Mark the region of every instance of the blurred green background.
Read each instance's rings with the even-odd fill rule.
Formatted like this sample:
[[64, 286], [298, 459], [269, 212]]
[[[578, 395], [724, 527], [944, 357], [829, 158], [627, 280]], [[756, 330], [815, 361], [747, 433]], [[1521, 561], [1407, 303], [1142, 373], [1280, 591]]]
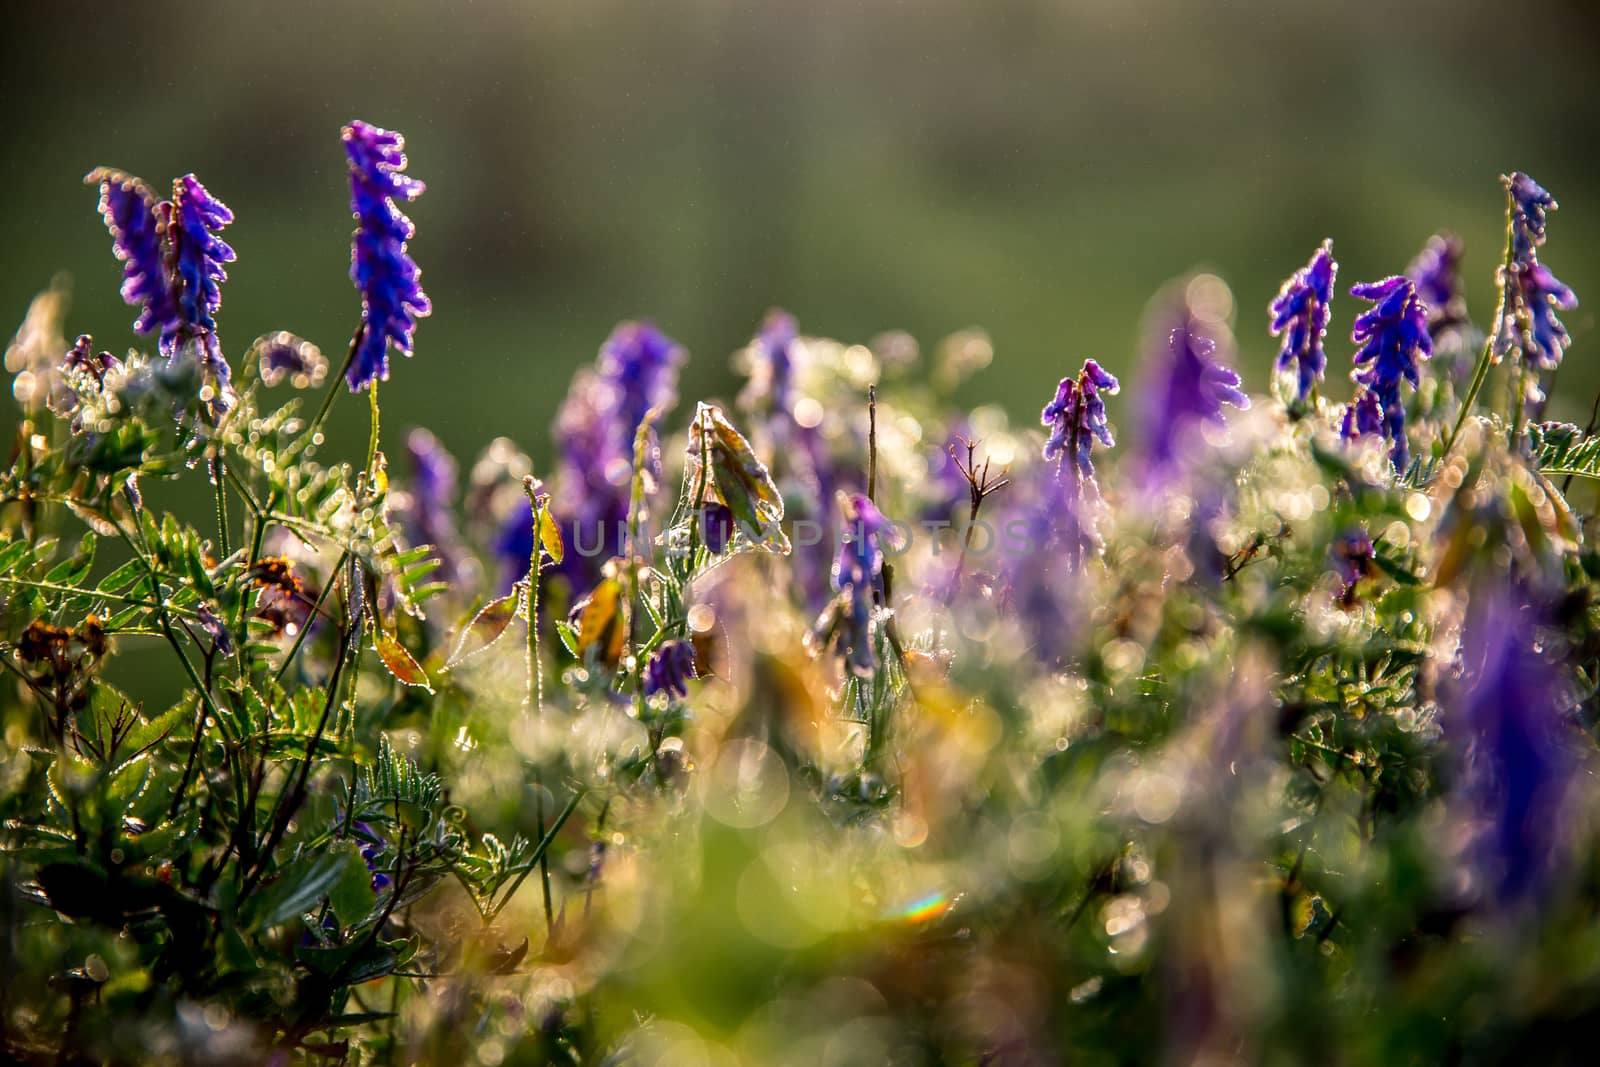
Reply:
[[[1469, 305], [1480, 322], [1489, 309], [1502, 210], [1501, 171], [1525, 168], [1561, 199], [1545, 261], [1587, 301], [1566, 319], [1576, 339], [1551, 415], [1582, 420], [1596, 384], [1592, 304], [1600, 303], [1600, 180], [1594, 168], [1600, 7], [1590, 0], [1514, 5], [1503, 0], [1312, 3], [1155, 0], [773, 2], [569, 0], [194, 5], [154, 0], [136, 5], [8, 4], [0, 73], [7, 210], [0, 214], [0, 305], [9, 330], [55, 270], [69, 270], [77, 285], [70, 332], [89, 331], [115, 351], [132, 342], [115, 263], [82, 174], [103, 163], [161, 181], [193, 169], [239, 216], [226, 236], [239, 252], [219, 320], [230, 355], [267, 329], [287, 328], [318, 341], [337, 361], [357, 319], [357, 298], [347, 279], [349, 220], [339, 126], [354, 116], [402, 130], [427, 193], [414, 207], [416, 256], [437, 309], [383, 395], [387, 425], [427, 423], [461, 454], [506, 433], [546, 460], [550, 419], [574, 366], [589, 360], [616, 319], [649, 315], [693, 352], [684, 395], [732, 392], [728, 359], [772, 304], [793, 309], [807, 330], [858, 341], [900, 327], [925, 342], [973, 324], [993, 333], [997, 362], [967, 387], [970, 402], [997, 400], [1030, 421], [1067, 365], [1091, 354], [1121, 374], [1133, 364], [1142, 304], [1165, 279], [1203, 265], [1234, 285], [1249, 388], [1266, 387], [1265, 303], [1324, 236], [1333, 236], [1343, 284], [1401, 271], [1432, 230], [1451, 227], [1468, 241]], [[1329, 369], [1346, 372], [1354, 299], [1336, 303]], [[365, 419], [346, 411], [343, 434], [365, 440]]]

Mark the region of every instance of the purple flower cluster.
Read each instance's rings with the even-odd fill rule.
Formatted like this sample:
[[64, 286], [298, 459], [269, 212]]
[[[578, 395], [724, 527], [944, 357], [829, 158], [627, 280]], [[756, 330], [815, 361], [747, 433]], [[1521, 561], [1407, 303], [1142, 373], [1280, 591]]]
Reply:
[[1323, 342], [1326, 334], [1337, 266], [1331, 251], [1331, 240], [1325, 240], [1306, 265], [1284, 282], [1277, 297], [1269, 305], [1272, 335], [1283, 337], [1276, 363], [1278, 371], [1296, 370], [1297, 379], [1295, 402], [1302, 405], [1307, 402], [1314, 387], [1323, 377], [1327, 365]]
[[1226, 404], [1241, 410], [1250, 408], [1250, 398], [1240, 389], [1241, 381], [1225, 357], [1220, 341], [1227, 338], [1226, 332], [1195, 313], [1187, 298], [1171, 299], [1157, 311], [1154, 323], [1155, 346], [1146, 359], [1140, 444], [1144, 480], [1148, 483], [1162, 483], [1181, 467], [1193, 434], [1204, 425], [1222, 425], [1225, 420], [1223, 409]]
[[224, 265], [237, 259], [234, 250], [216, 234], [234, 221], [234, 216], [227, 206], [211, 195], [192, 173], [176, 180], [174, 189], [170, 234], [174, 252], [174, 269], [180, 281], [178, 307], [183, 322], [193, 329], [214, 333], [216, 327], [215, 316], [221, 305], [220, 283], [228, 279]]
[[102, 168], [91, 173], [86, 180], [100, 185], [99, 211], [112, 238], [114, 256], [124, 264], [124, 279], [120, 290], [123, 301], [141, 310], [132, 328], [140, 334], [159, 333], [162, 338], [175, 335], [179, 321], [176, 298], [171, 285], [166, 259], [164, 211], [158, 214], [156, 195], [142, 180], [122, 172]]
[[1097, 440], [1106, 447], [1113, 447], [1115, 442], [1108, 424], [1102, 392], [1113, 396], [1121, 390], [1119, 380], [1105, 371], [1092, 359], [1087, 359], [1077, 377], [1062, 378], [1053, 399], [1042, 410], [1040, 423], [1050, 430], [1043, 452], [1045, 462], [1056, 461], [1058, 473], [1077, 492], [1097, 499], [1098, 491], [1091, 455], [1093, 443]]
[[[836, 499], [838, 491], [851, 483], [838, 472], [821, 424], [799, 422], [795, 413], [800, 400], [795, 377], [802, 353], [797, 319], [785, 310], [770, 310], [746, 350], [749, 377], [737, 400], [742, 411], [761, 418], [762, 446], [770, 451], [772, 472], [793, 502], [792, 516], [829, 530], [837, 524]], [[810, 609], [820, 611], [829, 598], [829, 554], [824, 544], [795, 544], [792, 560], [796, 581]]]
[[1409, 462], [1409, 448], [1405, 427], [1405, 409], [1399, 393], [1402, 380], [1418, 386], [1419, 363], [1432, 355], [1432, 341], [1427, 324], [1427, 311], [1419, 299], [1411, 279], [1401, 276], [1392, 276], [1381, 281], [1354, 285], [1350, 294], [1373, 302], [1375, 306], [1361, 313], [1355, 321], [1352, 338], [1360, 347], [1354, 358], [1356, 367], [1351, 376], [1358, 384], [1358, 393], [1344, 413], [1340, 434], [1349, 440], [1378, 432], [1390, 443], [1390, 457], [1396, 472], [1404, 472]]
[[73, 346], [63, 358], [61, 366], [64, 371], [88, 376], [98, 384], [103, 382], [107, 374], [121, 366], [121, 361], [107, 351], [94, 352], [93, 337], [88, 334], [82, 334], [77, 337]]
[[1431, 237], [1407, 269], [1406, 274], [1413, 281], [1419, 298], [1427, 308], [1429, 330], [1434, 333], [1466, 321], [1465, 305], [1460, 274], [1460, 266], [1464, 252], [1464, 242], [1452, 233], [1440, 233]]
[[665, 693], [669, 698], [682, 698], [688, 695], [688, 682], [697, 677], [694, 648], [691, 642], [684, 640], [672, 640], [664, 643], [656, 650], [646, 664], [644, 674], [644, 690], [647, 697]]
[[[626, 322], [618, 325], [601, 347], [596, 368], [579, 371], [557, 415], [555, 436], [559, 452], [560, 483], [557, 516], [568, 544], [582, 547], [583, 551], [569, 552], [560, 568], [578, 593], [592, 585], [604, 560], [622, 550], [620, 531], [627, 522], [634, 465], [634, 443], [639, 427], [651, 409], [665, 410], [675, 403], [678, 372], [687, 355], [678, 344], [649, 322]], [[646, 476], [653, 482], [660, 474], [659, 452], [652, 446], [647, 457]], [[518, 521], [528, 518], [524, 509]]]
[[794, 404], [794, 348], [798, 340], [798, 325], [794, 315], [780, 309], [774, 309], [768, 312], [759, 331], [749, 346], [749, 379], [739, 398], [740, 407], [745, 410], [759, 410], [775, 416], [792, 419]]
[[[428, 544], [434, 546], [436, 556], [440, 561], [439, 577], [446, 581], [455, 581], [460, 577], [465, 557], [456, 525], [453, 510], [458, 491], [458, 465], [454, 458], [430, 431], [419, 427], [411, 430], [406, 439], [405, 448], [412, 474], [405, 496], [401, 516], [408, 540], [414, 545]], [[528, 528], [531, 554], [531, 519], [523, 525]]]
[[[1538, 258], [1540, 247], [1545, 243], [1547, 214], [1559, 206], [1552, 196], [1525, 173], [1517, 172], [1503, 179], [1509, 192], [1512, 254], [1509, 277], [1502, 278], [1509, 300], [1499, 345], [1502, 353], [1515, 346], [1521, 350], [1525, 364], [1536, 372], [1557, 368], [1570, 341], [1570, 335], [1555, 312], [1578, 307], [1578, 299], [1572, 289], [1560, 281]], [[1543, 398], [1535, 376], [1528, 382], [1529, 402]]]
[[403, 136], [358, 120], [343, 128], [342, 135], [348, 160], [352, 211], [359, 224], [353, 235], [350, 277], [361, 294], [363, 307], [361, 333], [346, 376], [350, 390], [359, 391], [375, 380], [387, 380], [389, 347], [410, 357], [417, 318], [430, 314], [432, 305], [420, 285], [420, 270], [408, 252], [407, 243], [414, 234], [414, 226], [398, 205], [416, 199], [425, 189], [424, 183], [403, 174], [407, 164]]
[[101, 168], [91, 172], [85, 180], [100, 186], [99, 210], [112, 237], [114, 254], [124, 263], [123, 300], [142, 310], [133, 327], [139, 333], [159, 333], [159, 350], [173, 362], [188, 349], [214, 382], [206, 395], [214, 413], [229, 407], [231, 371], [217, 340], [215, 316], [221, 305], [221, 283], [227, 279], [225, 265], [236, 258], [234, 250], [217, 235], [233, 221], [233, 213], [190, 173], [174, 181], [172, 199], [158, 202], [145, 182], [119, 171]]
[[880, 594], [884, 559], [881, 540], [888, 526], [887, 520], [867, 496], [858, 493], [846, 496], [843, 501], [843, 531], [833, 571], [833, 587], [841, 596], [840, 641], [846, 651], [846, 661], [853, 673], [864, 676], [874, 672], [878, 661], [871, 634], [871, 622], [875, 603]]

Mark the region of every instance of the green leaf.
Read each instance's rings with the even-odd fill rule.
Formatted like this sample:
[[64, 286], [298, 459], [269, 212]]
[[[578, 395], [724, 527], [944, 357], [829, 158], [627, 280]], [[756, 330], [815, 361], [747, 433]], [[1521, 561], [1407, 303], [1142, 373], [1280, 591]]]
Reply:
[[340, 843], [313, 855], [295, 860], [284, 867], [275, 881], [257, 897], [251, 910], [255, 924], [263, 928], [274, 926], [309, 912], [347, 878], [371, 878], [354, 843]]
[[461, 630], [454, 648], [444, 669], [451, 670], [462, 662], [486, 650], [501, 638], [519, 613], [522, 599], [520, 593], [513, 593], [487, 603]]
[[[363, 859], [358, 865], [345, 864], [340, 880], [329, 890], [329, 902], [336, 917], [341, 924], [347, 926], [359, 923], [366, 919], [376, 904], [376, 895], [373, 887], [372, 876]], [[358, 845], [356, 856], [360, 858]]]

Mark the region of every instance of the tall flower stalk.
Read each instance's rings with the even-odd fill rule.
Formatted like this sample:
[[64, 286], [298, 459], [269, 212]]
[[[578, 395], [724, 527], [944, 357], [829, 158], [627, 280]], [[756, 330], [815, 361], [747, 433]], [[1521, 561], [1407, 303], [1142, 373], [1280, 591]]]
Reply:
[[412, 353], [416, 319], [431, 314], [431, 302], [420, 286], [420, 271], [407, 248], [416, 228], [399, 206], [416, 198], [426, 189], [423, 183], [403, 173], [407, 165], [403, 135], [358, 120], [343, 128], [342, 136], [348, 160], [352, 212], [358, 223], [353, 235], [350, 276], [362, 298], [362, 320], [344, 376], [352, 393], [362, 390], [375, 380], [388, 380], [390, 347], [409, 357]]
[[1325, 240], [1306, 265], [1285, 281], [1278, 295], [1270, 304], [1271, 332], [1283, 339], [1275, 366], [1278, 371], [1295, 373], [1294, 407], [1300, 408], [1307, 404], [1316, 385], [1322, 380], [1326, 366], [1326, 355], [1323, 344], [1326, 335], [1337, 268], [1331, 240]]
[[1545, 243], [1547, 214], [1558, 206], [1553, 197], [1522, 171], [1501, 177], [1506, 191], [1507, 207], [1506, 239], [1502, 263], [1496, 273], [1499, 296], [1491, 328], [1455, 422], [1442, 448], [1441, 459], [1449, 458], [1492, 366], [1513, 349], [1521, 352], [1513, 414], [1513, 441], [1521, 436], [1529, 392], [1529, 369], [1532, 365], [1535, 389], [1539, 371], [1557, 365], [1570, 339], [1554, 312], [1576, 307], [1576, 296], [1538, 261], [1538, 250]]
[[1419, 363], [1431, 357], [1432, 341], [1427, 326], [1427, 312], [1416, 294], [1414, 283], [1404, 276], [1392, 276], [1378, 282], [1353, 285], [1351, 294], [1375, 304], [1357, 317], [1351, 337], [1360, 346], [1354, 358], [1356, 368], [1351, 374], [1359, 389], [1341, 421], [1341, 435], [1350, 441], [1369, 434], [1380, 434], [1390, 445], [1390, 458], [1396, 473], [1405, 473], [1410, 459], [1405, 410], [1400, 391], [1401, 381], [1409, 381], [1414, 389], [1419, 383]]

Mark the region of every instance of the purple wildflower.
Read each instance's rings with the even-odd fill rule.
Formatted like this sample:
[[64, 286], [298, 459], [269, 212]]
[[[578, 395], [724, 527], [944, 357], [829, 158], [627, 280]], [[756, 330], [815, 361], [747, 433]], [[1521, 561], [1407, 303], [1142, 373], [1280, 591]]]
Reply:
[[1515, 348], [1521, 351], [1524, 366], [1534, 370], [1526, 379], [1526, 401], [1532, 405], [1544, 399], [1538, 381], [1539, 372], [1557, 368], [1571, 339], [1567, 331], [1556, 315], [1557, 310], [1570, 310], [1578, 306], [1577, 295], [1538, 260], [1538, 249], [1545, 243], [1547, 213], [1559, 207], [1554, 198], [1525, 173], [1517, 172], [1501, 179], [1508, 189], [1511, 236], [1511, 262], [1499, 274], [1506, 298], [1506, 311], [1496, 342], [1497, 353], [1503, 354]]
[[1358, 389], [1352, 401], [1346, 405], [1340, 421], [1340, 436], [1346, 440], [1354, 441], [1368, 434], [1382, 436], [1384, 429], [1384, 413], [1376, 394], [1370, 389]]
[[1074, 489], [1097, 498], [1098, 493], [1091, 456], [1092, 444], [1097, 440], [1106, 447], [1113, 447], [1115, 442], [1108, 424], [1102, 391], [1113, 396], [1121, 390], [1119, 381], [1100, 367], [1093, 359], [1087, 359], [1076, 378], [1068, 377], [1061, 380], [1054, 398], [1041, 411], [1041, 424], [1051, 429], [1042, 454], [1047, 462], [1054, 460], [1060, 473]]
[[1306, 265], [1284, 282], [1277, 297], [1269, 305], [1272, 335], [1283, 337], [1276, 363], [1278, 371], [1297, 370], [1295, 403], [1302, 405], [1308, 401], [1312, 390], [1324, 375], [1327, 358], [1322, 344], [1326, 334], [1337, 267], [1331, 251], [1331, 240], [1325, 240]]
[[[428, 544], [434, 546], [436, 556], [441, 562], [439, 577], [446, 581], [455, 581], [465, 562], [453, 513], [458, 488], [458, 469], [456, 461], [432, 433], [420, 427], [411, 430], [406, 439], [405, 446], [412, 473], [401, 513], [408, 540], [414, 545]], [[531, 516], [524, 526], [528, 531], [529, 555], [524, 558], [524, 573], [531, 554]]]
[[816, 626], [814, 634], [840, 649], [851, 672], [859, 676], [870, 676], [879, 666], [871, 629], [874, 606], [880, 594], [884, 559], [881, 540], [888, 526], [887, 521], [871, 500], [863, 494], [842, 495], [842, 534], [831, 582], [838, 595]]
[[359, 224], [353, 235], [351, 277], [362, 297], [363, 310], [360, 340], [346, 376], [350, 390], [358, 392], [374, 380], [387, 380], [389, 346], [410, 357], [417, 318], [431, 314], [431, 304], [420, 285], [420, 270], [408, 252], [407, 243], [414, 234], [414, 226], [398, 205], [416, 199], [426, 188], [423, 183], [402, 173], [407, 165], [402, 135], [355, 120], [343, 129], [342, 136], [349, 164], [352, 211]]
[[296, 389], [314, 388], [322, 384], [328, 369], [328, 361], [317, 345], [286, 331], [279, 331], [258, 338], [251, 347], [251, 352], [256, 356], [262, 382], [271, 388], [287, 380]]
[[657, 649], [646, 664], [644, 678], [644, 689], [646, 696], [665, 694], [670, 698], [688, 696], [688, 681], [697, 677], [693, 644], [684, 640], [672, 640], [664, 643]]
[[176, 336], [162, 336], [162, 351], [175, 360], [191, 344], [198, 362], [216, 380], [218, 391], [211, 401], [214, 411], [227, 410], [231, 370], [217, 340], [215, 315], [221, 304], [220, 283], [228, 278], [224, 266], [236, 258], [234, 250], [215, 233], [233, 222], [233, 212], [211, 195], [192, 173], [175, 181], [167, 233], [172, 250], [173, 286], [178, 296], [179, 325]]
[[1520, 171], [1501, 178], [1503, 183], [1507, 187], [1511, 201], [1510, 205], [1513, 258], [1516, 262], [1527, 263], [1535, 257], [1537, 248], [1545, 243], [1547, 212], [1559, 207], [1553, 196], [1528, 175]]
[[1225, 330], [1196, 314], [1186, 298], [1178, 298], [1159, 310], [1155, 321], [1156, 346], [1147, 358], [1140, 443], [1146, 480], [1162, 481], [1183, 465], [1191, 437], [1205, 424], [1222, 425], [1225, 421], [1224, 404], [1243, 410], [1250, 408], [1250, 399], [1240, 388], [1240, 377], [1231, 367], [1221, 344], [1229, 338]]
[[1462, 786], [1481, 833], [1473, 860], [1494, 900], [1504, 906], [1537, 898], [1561, 868], [1570, 838], [1569, 798], [1580, 767], [1562, 713], [1562, 665], [1541, 636], [1541, 614], [1509, 590], [1486, 590], [1476, 595], [1463, 635], [1462, 675], [1453, 701], [1459, 735], [1464, 740]]
[[172, 223], [169, 233], [174, 249], [174, 271], [179, 283], [178, 307], [181, 319], [189, 328], [215, 333], [215, 315], [221, 304], [220, 283], [228, 279], [224, 265], [237, 259], [234, 250], [216, 234], [234, 221], [234, 216], [227, 206], [212, 196], [192, 173], [175, 181], [172, 205]]
[[[1354, 358], [1356, 369], [1351, 375], [1361, 389], [1372, 394], [1370, 400], [1359, 396], [1354, 403], [1368, 414], [1356, 416], [1355, 423], [1369, 418], [1374, 402], [1382, 414], [1382, 433], [1391, 446], [1390, 456], [1395, 470], [1403, 473], [1409, 462], [1409, 448], [1405, 430], [1405, 409], [1399, 394], [1402, 379], [1418, 386], [1418, 364], [1432, 355], [1432, 342], [1427, 325], [1427, 314], [1410, 279], [1393, 275], [1379, 282], [1358, 284], [1351, 288], [1352, 295], [1373, 302], [1375, 306], [1361, 313], [1355, 321], [1352, 338], [1360, 347]], [[1348, 410], [1344, 421], [1347, 428], [1353, 424]]]
[[1066, 658], [1080, 629], [1075, 600], [1078, 574], [1086, 557], [1101, 547], [1092, 517], [1085, 512], [1096, 503], [1073, 489], [1060, 469], [1038, 464], [1024, 477], [1015, 480], [999, 525], [1001, 562], [998, 576], [1007, 613], [1017, 620], [1037, 657], [1054, 665]]
[[156, 332], [165, 337], [175, 334], [179, 321], [177, 302], [169, 277], [166, 259], [166, 228], [153, 191], [140, 179], [116, 170], [100, 168], [88, 174], [86, 181], [100, 187], [99, 211], [112, 238], [114, 255], [125, 265], [121, 296], [127, 304], [141, 309], [133, 328], [142, 335]]
[[1558, 366], [1570, 341], [1570, 335], [1555, 313], [1559, 310], [1570, 310], [1578, 307], [1578, 300], [1572, 289], [1563, 283], [1542, 263], [1535, 261], [1515, 271], [1518, 309], [1517, 316], [1523, 336], [1522, 347], [1527, 364], [1538, 370], [1552, 370]]
[[727, 505], [717, 501], [710, 501], [703, 506], [701, 520], [701, 541], [712, 555], [719, 555], [725, 550], [731, 541], [737, 529], [732, 511]]
[[794, 348], [798, 340], [798, 326], [794, 316], [778, 308], [768, 312], [759, 331], [749, 346], [750, 377], [739, 398], [740, 408], [747, 410], [763, 410], [770, 414], [792, 416], [794, 401], [793, 375], [794, 367]]
[[1460, 275], [1460, 266], [1464, 253], [1464, 242], [1451, 232], [1432, 235], [1405, 272], [1413, 282], [1419, 298], [1427, 308], [1429, 330], [1434, 333], [1466, 322], [1466, 311]]
[[[559, 451], [560, 483], [557, 517], [570, 550], [558, 570], [573, 584], [574, 592], [588, 589], [597, 578], [599, 563], [621, 553], [631, 497], [635, 436], [650, 409], [667, 409], [676, 399], [677, 375], [685, 357], [684, 350], [650, 323], [625, 322], [616, 328], [601, 347], [597, 368], [580, 370], [558, 412], [555, 435]], [[651, 448], [645, 473], [651, 484], [660, 475], [658, 449]]]
[[93, 337], [87, 333], [78, 336], [73, 347], [63, 358], [61, 367], [63, 371], [85, 375], [94, 380], [96, 384], [102, 383], [106, 375], [123, 364], [108, 351], [93, 352]]
[[612, 403], [606, 425], [611, 453], [621, 458], [631, 473], [635, 437], [639, 427], [651, 409], [667, 410], [676, 402], [677, 375], [687, 355], [681, 347], [649, 322], [625, 322], [616, 327], [599, 350], [599, 373], [612, 392]]
[[356, 834], [360, 854], [372, 877], [372, 887], [376, 893], [383, 893], [392, 883], [392, 879], [378, 865], [388, 843], [364, 821], [357, 820], [351, 825]]

